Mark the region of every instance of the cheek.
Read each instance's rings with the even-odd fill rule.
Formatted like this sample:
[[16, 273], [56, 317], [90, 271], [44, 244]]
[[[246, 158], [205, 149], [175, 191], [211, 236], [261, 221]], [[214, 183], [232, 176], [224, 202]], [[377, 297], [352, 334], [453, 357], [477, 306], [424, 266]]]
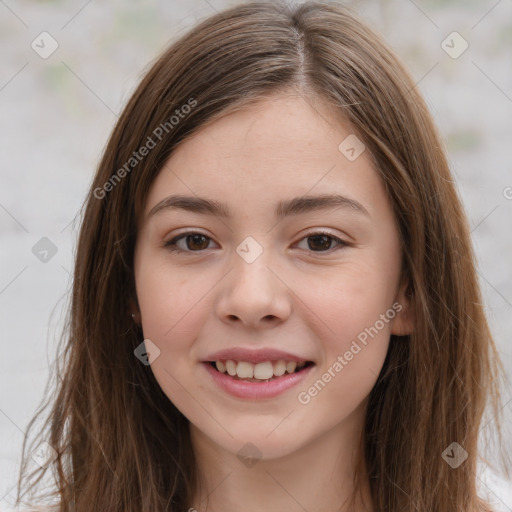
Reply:
[[[192, 348], [197, 337], [200, 315], [204, 314], [207, 300], [207, 292], [213, 285], [208, 283], [205, 275], [203, 279], [192, 280], [186, 273], [170, 269], [168, 263], [160, 261], [154, 256], [141, 254], [136, 274], [137, 296], [141, 313], [144, 337], [152, 341], [160, 349], [160, 355], [151, 363], [151, 369], [159, 385], [176, 407], [182, 411], [190, 411], [190, 395], [186, 390], [191, 388], [190, 382], [193, 377], [190, 372], [193, 355]], [[205, 412], [195, 411], [198, 417]]]
[[307, 319], [305, 323], [310, 329], [314, 338], [321, 340], [320, 346], [322, 355], [315, 380], [300, 390], [299, 401], [309, 412], [318, 411], [319, 415], [324, 407], [334, 408], [336, 420], [343, 417], [355, 409], [371, 391], [381, 370], [388, 350], [392, 321], [397, 312], [392, 308], [399, 268], [394, 259], [381, 257], [375, 252], [357, 260], [350, 261], [340, 270], [331, 272], [322, 279], [315, 278], [315, 283], [306, 279], [296, 280], [302, 284], [297, 294], [304, 302], [299, 314]]
[[392, 306], [396, 285], [393, 269], [385, 268], [380, 264], [370, 260], [349, 262], [342, 268], [330, 271], [323, 279], [317, 276], [311, 281], [304, 277], [297, 279], [296, 293], [301, 299], [301, 314], [308, 318], [308, 323], [312, 323], [322, 330], [326, 348], [329, 352], [343, 350], [366, 329], [372, 327], [378, 321], [378, 328], [384, 335], [389, 334], [391, 327], [389, 321], [381, 325], [380, 318]]
[[315, 423], [320, 427], [326, 410], [332, 411], [331, 421], [333, 425], [350, 415], [366, 398], [375, 384], [384, 363], [388, 348], [391, 329], [391, 322], [395, 315], [392, 305], [393, 296], [387, 286], [377, 286], [380, 281], [367, 268], [365, 273], [354, 270], [353, 275], [346, 273], [337, 280], [331, 278], [329, 287], [322, 293], [311, 291], [308, 299], [310, 308], [304, 308], [300, 314], [309, 316], [307, 322], [315, 338], [320, 339], [321, 357], [315, 377], [298, 391], [298, 402], [304, 406], [308, 414], [308, 421]]
[[207, 308], [211, 306], [209, 294], [218, 281], [218, 276], [211, 275], [207, 272], [201, 273], [201, 278], [195, 278], [185, 270], [181, 272], [170, 268], [168, 262], [159, 262], [157, 258], [149, 258], [142, 255], [136, 276], [137, 294], [142, 320], [144, 337], [153, 340], [161, 351], [174, 356], [168, 361], [174, 365], [181, 352], [185, 356], [196, 338], [198, 330]]

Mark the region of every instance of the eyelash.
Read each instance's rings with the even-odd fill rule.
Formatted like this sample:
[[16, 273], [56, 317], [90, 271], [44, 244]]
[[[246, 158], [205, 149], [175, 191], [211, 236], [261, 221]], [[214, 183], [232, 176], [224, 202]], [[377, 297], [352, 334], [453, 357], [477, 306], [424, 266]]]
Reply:
[[[196, 251], [184, 250], [177, 247], [177, 241], [192, 235], [200, 235], [212, 241], [212, 238], [200, 232], [187, 232], [179, 235], [164, 243], [164, 247], [168, 249], [170, 252], [185, 253], [201, 253], [208, 249]], [[308, 238], [321, 235], [327, 236], [329, 238], [338, 243], [338, 247], [333, 249], [329, 249], [326, 251], [308, 251], [316, 254], [327, 253], [331, 253], [349, 246], [349, 243], [325, 231], [314, 232], [309, 233], [299, 240], [301, 241]]]

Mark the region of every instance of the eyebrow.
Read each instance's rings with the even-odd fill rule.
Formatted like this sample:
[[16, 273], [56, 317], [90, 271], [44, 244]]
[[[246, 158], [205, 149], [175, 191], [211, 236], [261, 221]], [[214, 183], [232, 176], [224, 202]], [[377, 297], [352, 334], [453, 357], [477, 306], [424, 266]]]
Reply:
[[[295, 197], [291, 199], [278, 202], [275, 211], [275, 215], [278, 220], [288, 216], [298, 215], [315, 211], [319, 211], [340, 208], [348, 209], [364, 215], [370, 217], [368, 211], [362, 204], [355, 200], [341, 195], [333, 194], [321, 194], [323, 195]], [[177, 209], [204, 215], [213, 215], [228, 219], [234, 216], [227, 205], [214, 200], [198, 197], [179, 195], [172, 195], [162, 200], [153, 207], [148, 214], [148, 218], [164, 210]]]

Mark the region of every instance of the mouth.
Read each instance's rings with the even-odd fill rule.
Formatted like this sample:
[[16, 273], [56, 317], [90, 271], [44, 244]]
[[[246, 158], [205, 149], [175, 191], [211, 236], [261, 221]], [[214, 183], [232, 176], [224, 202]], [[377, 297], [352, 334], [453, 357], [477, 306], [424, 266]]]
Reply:
[[228, 359], [228, 360], [207, 361], [206, 364], [209, 364], [216, 372], [230, 377], [234, 380], [243, 381], [253, 383], [261, 383], [270, 382], [281, 379], [282, 377], [303, 372], [315, 364], [311, 361], [301, 361], [301, 362], [281, 360], [265, 361], [255, 364], [245, 361], [237, 361]]

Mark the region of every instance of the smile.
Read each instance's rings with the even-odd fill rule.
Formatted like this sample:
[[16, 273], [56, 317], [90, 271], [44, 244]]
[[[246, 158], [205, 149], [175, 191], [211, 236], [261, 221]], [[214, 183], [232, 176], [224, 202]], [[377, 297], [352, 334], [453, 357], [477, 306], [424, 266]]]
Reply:
[[246, 361], [220, 360], [214, 363], [216, 368], [221, 373], [226, 373], [232, 377], [256, 382], [261, 381], [267, 381], [277, 377], [280, 377], [286, 374], [291, 374], [304, 368], [308, 363], [303, 361], [298, 363], [294, 361], [276, 360], [278, 361], [266, 361], [255, 364]]
[[315, 365], [312, 361], [300, 362], [280, 360], [272, 361], [265, 361], [255, 364], [245, 361], [219, 360], [202, 363], [203, 365], [216, 384], [224, 391], [238, 398], [255, 399], [271, 398], [279, 395], [302, 381]]

